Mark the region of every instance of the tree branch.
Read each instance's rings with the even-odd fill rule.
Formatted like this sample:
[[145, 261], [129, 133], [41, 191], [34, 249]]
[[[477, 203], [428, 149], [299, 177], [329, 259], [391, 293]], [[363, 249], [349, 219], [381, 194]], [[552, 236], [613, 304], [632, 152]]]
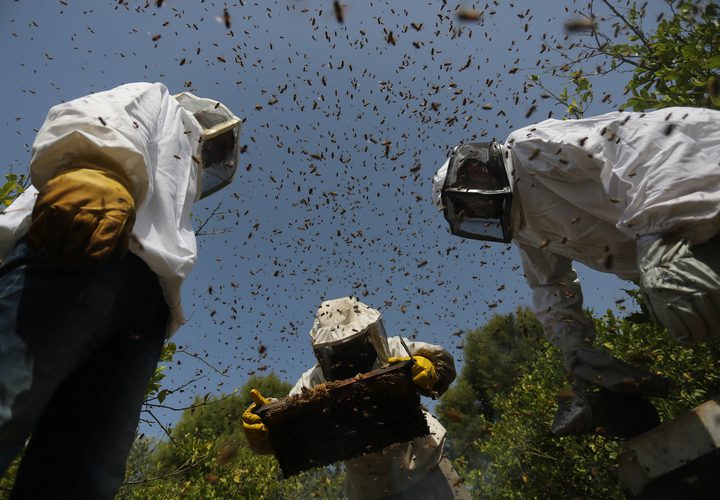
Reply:
[[148, 483], [154, 481], [163, 479], [174, 476], [179, 475], [191, 469], [196, 467], [209, 460], [211, 456], [207, 456], [202, 459], [196, 462], [186, 462], [188, 465], [181, 466], [180, 468], [172, 472], [156, 476], [150, 478], [146, 478], [137, 480], [123, 482], [123, 485], [131, 486], [136, 485]]
[[645, 34], [635, 25], [629, 22], [625, 16], [619, 12], [616, 8], [612, 6], [608, 0], [601, 0], [615, 15], [623, 21], [628, 28], [632, 30], [635, 34], [642, 42], [645, 47], [649, 50], [651, 49], [651, 45], [645, 36]]
[[171, 435], [170, 431], [162, 424], [158, 418], [154, 415], [152, 411], [148, 410], [146, 410], [149, 415], [150, 413], [150, 415], [160, 427], [173, 445], [178, 449], [185, 451], [180, 445], [178, 445]]
[[191, 352], [184, 349], [178, 349], [175, 353], [182, 353], [187, 355], [202, 362], [216, 373], [222, 376], [227, 377], [226, 368], [225, 372], [221, 371], [217, 368], [205, 360], [197, 354]]
[[195, 232], [195, 236], [201, 235], [202, 230], [207, 224], [216, 214], [221, 207], [222, 206], [222, 202], [221, 200], [215, 208], [214, 208], [210, 214]]
[[[159, 408], [166, 409], [174, 411], [182, 411], [190, 409], [193, 409], [205, 406], [209, 406], [223, 401], [233, 396], [236, 392], [234, 392], [225, 396], [221, 398], [210, 401], [206, 401], [201, 403], [195, 403], [191, 405], [183, 407], [173, 407], [168, 405], [151, 403], [145, 403], [146, 406], [154, 408]], [[152, 414], [148, 409], [147, 411]]]

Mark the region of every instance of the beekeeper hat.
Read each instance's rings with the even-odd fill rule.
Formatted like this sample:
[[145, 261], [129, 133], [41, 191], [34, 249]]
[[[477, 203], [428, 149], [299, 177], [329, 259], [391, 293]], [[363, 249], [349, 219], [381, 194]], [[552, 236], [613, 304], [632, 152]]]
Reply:
[[369, 328], [375, 326], [382, 321], [380, 312], [366, 305], [353, 297], [345, 297], [322, 302], [318, 309], [310, 334], [313, 347], [343, 343], [367, 332]]

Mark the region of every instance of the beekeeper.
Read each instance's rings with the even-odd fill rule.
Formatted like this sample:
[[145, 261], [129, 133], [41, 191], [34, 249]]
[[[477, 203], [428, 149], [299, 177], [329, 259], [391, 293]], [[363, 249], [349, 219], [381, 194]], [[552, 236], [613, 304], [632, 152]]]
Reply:
[[[433, 178], [433, 201], [442, 208], [453, 234], [463, 237], [517, 244], [525, 274], [532, 291], [534, 311], [543, 325], [548, 340], [561, 349], [567, 371], [611, 391], [636, 392], [651, 395], [666, 395], [669, 381], [631, 367], [593, 348], [595, 333], [592, 321], [583, 313], [583, 298], [573, 260], [637, 283], [653, 318], [681, 344], [692, 344], [720, 333], [720, 111], [675, 107], [647, 113], [615, 112], [578, 120], [549, 120], [514, 131], [503, 144], [464, 144], [456, 148]], [[587, 401], [573, 401], [573, 416], [554, 429], [560, 435], [587, 431]]]
[[[431, 433], [427, 436], [392, 445], [378, 452], [345, 461], [346, 477], [345, 491], [349, 499], [437, 499], [470, 498], [447, 457], [442, 454], [447, 430], [429, 413], [423, 410]], [[290, 392], [290, 396], [300, 394], [303, 389], [310, 389], [325, 382], [346, 379], [389, 364], [410, 359], [399, 337], [387, 337], [380, 312], [350, 296], [323, 302], [318, 309], [310, 334], [317, 364], [303, 374]], [[413, 379], [422, 395], [442, 395], [456, 376], [453, 357], [439, 346], [423, 342], [406, 342], [415, 362], [412, 369]], [[252, 409], [268, 401], [256, 390], [251, 392], [255, 402], [243, 415], [245, 433], [252, 448], [258, 453], [272, 453], [267, 429]]]
[[30, 169], [32, 185], [0, 215], [0, 394], [0, 473], [4, 471], [32, 434], [17, 475], [13, 494], [19, 498], [113, 498], [124, 477], [125, 461], [134, 437], [144, 394], [166, 338], [184, 322], [180, 299], [180, 286], [197, 259], [197, 247], [189, 216], [193, 202], [230, 183], [237, 165], [240, 120], [222, 104], [187, 93], [172, 96], [163, 84], [132, 83], [52, 107], [32, 146]]

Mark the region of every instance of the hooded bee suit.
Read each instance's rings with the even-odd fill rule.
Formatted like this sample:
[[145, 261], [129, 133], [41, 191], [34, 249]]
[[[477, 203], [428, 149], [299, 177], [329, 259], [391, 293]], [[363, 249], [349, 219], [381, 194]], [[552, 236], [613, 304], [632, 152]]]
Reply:
[[[577, 260], [590, 267], [638, 283], [653, 316], [681, 343], [692, 343], [720, 332], [720, 265], [718, 233], [720, 229], [720, 112], [708, 109], [675, 107], [647, 113], [615, 112], [578, 120], [549, 120], [514, 131], [502, 147], [505, 168], [512, 187], [511, 234], [520, 251], [523, 268], [532, 291], [534, 309], [545, 330], [548, 339], [563, 350], [567, 369], [574, 365], [573, 351], [594, 341], [594, 325], [583, 313], [583, 296], [572, 262]], [[433, 181], [434, 201], [440, 205], [448, 161], [438, 171]]]
[[[559, 344], [564, 337], [591, 338], [595, 335], [593, 325], [583, 314], [581, 289], [571, 263], [575, 260], [597, 270], [614, 273], [621, 278], [638, 282], [652, 294], [654, 284], [640, 279], [652, 267], [653, 245], [660, 245], [662, 241], [678, 242], [685, 250], [706, 253], [702, 245], [716, 236], [720, 227], [720, 111], [692, 108], [670, 108], [648, 113], [615, 112], [580, 120], [550, 120], [515, 131], [505, 142], [507, 163], [514, 182], [513, 239], [518, 244], [527, 279], [533, 291], [534, 308], [552, 342]], [[668, 304], [655, 304], [651, 295], [649, 303], [658, 318], [680, 342], [689, 343], [711, 334], [718, 334], [719, 302], [705, 324], [676, 324], [675, 320], [688, 322], [687, 317], [668, 320], [663, 310]], [[663, 290], [667, 299], [690, 293], [678, 282], [678, 288]], [[711, 283], [714, 272], [707, 270], [705, 279], [709, 287], [717, 287], [720, 283]], [[670, 263], [672, 257], [667, 254], [658, 258]]]
[[52, 107], [33, 144], [30, 168], [32, 184], [0, 217], [0, 258], [4, 258], [18, 239], [27, 231], [37, 192], [60, 171], [76, 163], [90, 160], [97, 163], [107, 158], [123, 169], [123, 174], [130, 180], [137, 209], [137, 214], [129, 249], [143, 260], [159, 278], [171, 315], [168, 331], [173, 333], [185, 320], [180, 302], [180, 286], [197, 259], [197, 246], [189, 216], [192, 205], [198, 194], [200, 177], [192, 159], [198, 156], [197, 148], [202, 128], [192, 116], [186, 112], [163, 84], [132, 83]]
[[[132, 83], [52, 107], [34, 142], [30, 164], [32, 185], [0, 215], [0, 376], [0, 474], [4, 471], [32, 434], [17, 475], [14, 494], [23, 498], [113, 498], [124, 477], [125, 461], [135, 434], [145, 390], [159, 357], [164, 340], [185, 321], [180, 302], [180, 286], [194, 264], [198, 253], [189, 215], [194, 200], [199, 197], [207, 168], [203, 161], [230, 152], [221, 163], [228, 167], [241, 122], [219, 103], [185, 94], [174, 97], [162, 83]], [[222, 135], [227, 147], [219, 148], [210, 133]], [[209, 116], [213, 124], [203, 126], [201, 118]], [[37, 227], [43, 239], [32, 241]], [[73, 257], [72, 265], [61, 259]], [[208, 111], [201, 116], [203, 102]]]
[[[397, 443], [378, 452], [365, 455], [346, 461], [346, 493], [351, 500], [367, 500], [385, 498], [469, 498], [447, 458], [443, 458], [443, 450], [446, 434], [444, 427], [429, 413], [423, 410], [431, 434], [405, 443]], [[350, 297], [322, 302], [310, 333], [314, 350], [346, 343], [354, 338], [367, 335], [378, 357], [372, 369], [387, 365], [387, 358], [408, 356], [399, 337], [386, 338], [380, 312]], [[439, 378], [432, 390], [442, 395], [456, 375], [452, 356], [439, 346], [423, 342], [407, 342], [411, 354], [428, 358], [434, 365]], [[294, 395], [328, 381], [319, 363], [302, 375], [288, 395]], [[442, 483], [440, 491], [447, 492], [447, 496], [433, 496], [435, 481]]]

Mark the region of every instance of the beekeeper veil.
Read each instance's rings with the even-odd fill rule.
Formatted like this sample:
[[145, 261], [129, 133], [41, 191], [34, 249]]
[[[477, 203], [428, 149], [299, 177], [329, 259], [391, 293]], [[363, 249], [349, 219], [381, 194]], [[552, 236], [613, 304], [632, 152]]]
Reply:
[[184, 92], [174, 96], [180, 105], [193, 116], [202, 128], [199, 146], [199, 152], [194, 159], [201, 164], [201, 187], [199, 200], [221, 189], [231, 183], [236, 171], [239, 160], [239, 139], [241, 120], [220, 102], [210, 99], [198, 97], [189, 92]]
[[437, 172], [433, 179], [433, 201], [441, 208], [453, 234], [462, 237], [491, 241], [510, 242], [512, 237], [511, 214], [512, 190], [503, 158], [501, 146], [494, 141], [489, 143], [473, 143], [463, 144], [455, 148], [450, 157]]
[[377, 367], [386, 365], [389, 354], [387, 338], [380, 312], [367, 306], [352, 296], [322, 302], [318, 309], [310, 334], [314, 352], [327, 381], [350, 378], [360, 373], [365, 373]]

